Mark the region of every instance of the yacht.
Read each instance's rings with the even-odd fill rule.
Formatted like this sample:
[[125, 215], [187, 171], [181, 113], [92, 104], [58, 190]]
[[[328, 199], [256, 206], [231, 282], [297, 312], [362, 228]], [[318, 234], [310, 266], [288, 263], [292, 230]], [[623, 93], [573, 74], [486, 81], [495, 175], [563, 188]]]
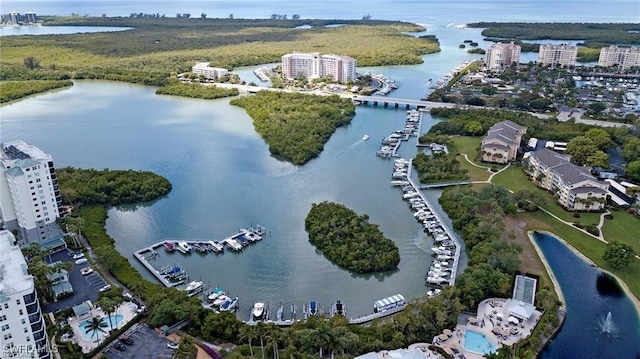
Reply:
[[185, 289], [185, 291], [187, 291], [188, 296], [193, 296], [202, 291], [204, 283], [201, 281], [193, 281], [189, 283]]
[[369, 139], [369, 136], [365, 134], [362, 139], [362, 141], [365, 141]]
[[170, 242], [164, 242], [164, 246], [166, 251], [171, 252], [175, 249], [174, 243]]
[[223, 304], [228, 300], [230, 299], [229, 297], [223, 294], [220, 294], [214, 301], [212, 306], [219, 307]]
[[217, 287], [214, 289], [208, 294], [207, 299], [212, 302], [213, 302], [220, 296], [224, 294], [224, 292], [221, 287]]
[[180, 241], [182, 242], [178, 242], [178, 249], [184, 253], [188, 253], [190, 252], [192, 247], [185, 241]]
[[213, 251], [217, 253], [222, 252], [224, 249], [224, 245], [217, 241], [209, 241], [209, 244], [212, 250]]
[[252, 320], [255, 321], [259, 321], [265, 319], [265, 303], [261, 302], [256, 302], [253, 307], [252, 314]]

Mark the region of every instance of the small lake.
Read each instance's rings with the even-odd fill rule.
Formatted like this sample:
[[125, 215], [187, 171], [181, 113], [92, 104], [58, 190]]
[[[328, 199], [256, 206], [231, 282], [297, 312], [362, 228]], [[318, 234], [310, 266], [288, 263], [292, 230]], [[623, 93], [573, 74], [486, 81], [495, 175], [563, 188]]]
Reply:
[[0, 27], [0, 36], [40, 35], [67, 34], [89, 33], [104, 32], [110, 32], [130, 30], [134, 28], [126, 27], [115, 27], [93, 26], [53, 26], [31, 25], [25, 25], [21, 26], [4, 26]]
[[563, 328], [539, 358], [546, 359], [575, 358], [587, 359], [618, 358], [637, 358], [640, 354], [640, 320], [633, 304], [614, 278], [583, 260], [556, 238], [548, 234], [536, 233], [533, 238], [540, 248], [559, 283], [566, 302], [567, 315]]

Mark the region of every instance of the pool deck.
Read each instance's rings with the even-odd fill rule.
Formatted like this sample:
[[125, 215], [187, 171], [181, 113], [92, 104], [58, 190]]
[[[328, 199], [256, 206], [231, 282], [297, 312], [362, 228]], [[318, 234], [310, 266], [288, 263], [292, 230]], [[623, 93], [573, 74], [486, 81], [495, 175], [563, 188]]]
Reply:
[[[505, 299], [499, 298], [490, 298], [482, 301], [478, 306], [476, 321], [474, 325], [471, 320], [464, 324], [458, 324], [452, 332], [452, 336], [447, 336], [447, 340], [441, 340], [438, 335], [434, 338], [433, 343], [443, 348], [448, 348], [455, 353], [454, 358], [481, 359], [485, 358], [483, 354], [466, 350], [464, 346], [465, 334], [468, 329], [482, 334], [494, 344], [498, 348], [502, 345], [506, 345], [512, 347], [517, 343], [527, 338], [531, 333], [543, 314], [536, 310], [530, 318], [522, 323], [518, 324], [509, 324], [507, 319], [510, 315], [503, 306]], [[498, 313], [501, 313], [503, 320], [498, 320]], [[503, 333], [495, 333], [494, 328], [499, 329]], [[517, 334], [511, 334], [511, 330], [517, 330]]]
[[[79, 345], [84, 353], [87, 353], [98, 346], [108, 335], [107, 333], [99, 333], [94, 339], [85, 339], [79, 329], [78, 324], [86, 320], [96, 316], [105, 317], [107, 316], [102, 310], [101, 308], [92, 306], [92, 309], [86, 314], [80, 317], [74, 316], [67, 318], [68, 323], [74, 331], [74, 336], [70, 340]], [[132, 319], [137, 314], [136, 311], [135, 304], [128, 302], [123, 302], [112, 315], [122, 315], [123, 318], [116, 329], [122, 327]]]

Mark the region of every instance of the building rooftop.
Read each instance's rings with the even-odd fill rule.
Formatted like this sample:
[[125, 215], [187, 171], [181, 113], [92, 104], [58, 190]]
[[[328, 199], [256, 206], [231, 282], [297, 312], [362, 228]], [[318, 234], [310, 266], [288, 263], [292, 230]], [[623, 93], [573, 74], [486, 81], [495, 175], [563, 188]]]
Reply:
[[604, 194], [608, 193], [604, 189], [596, 187], [579, 187], [571, 190], [572, 193], [580, 194], [581, 193], [589, 193]]
[[482, 140], [483, 145], [487, 141], [492, 139], [496, 139], [501, 141], [507, 144], [517, 144], [516, 139], [520, 133], [526, 132], [526, 127], [518, 125], [511, 121], [506, 120], [496, 123], [490, 127], [488, 131], [486, 136]]
[[47, 154], [40, 149], [34, 146], [30, 145], [23, 141], [19, 140], [2, 144], [2, 159], [11, 160], [22, 160], [31, 158], [36, 160], [45, 159], [49, 159], [52, 157]]
[[531, 156], [535, 157], [536, 159], [547, 167], [554, 167], [569, 162], [571, 156], [561, 154], [546, 148], [544, 148], [531, 152]]
[[554, 167], [554, 169], [566, 184], [570, 186], [581, 182], [587, 180], [598, 182], [597, 178], [593, 176], [590, 172], [590, 168], [576, 165], [567, 162]]
[[16, 243], [14, 235], [8, 230], [0, 230], [0, 253], [3, 253], [0, 257], [0, 302], [4, 301], [6, 297], [18, 292], [26, 291], [33, 288], [34, 284], [31, 275], [28, 274], [26, 261], [19, 247]]
[[533, 305], [535, 300], [535, 295], [537, 280], [534, 278], [521, 275], [517, 275], [515, 279], [515, 283], [512, 298], [517, 301], [527, 303]]

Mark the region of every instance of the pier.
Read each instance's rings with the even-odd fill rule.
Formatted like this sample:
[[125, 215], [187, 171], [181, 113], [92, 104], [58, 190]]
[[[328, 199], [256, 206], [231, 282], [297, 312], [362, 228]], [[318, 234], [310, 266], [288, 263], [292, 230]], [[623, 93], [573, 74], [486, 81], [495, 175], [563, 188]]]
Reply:
[[422, 184], [417, 187], [420, 189], [430, 189], [447, 187], [451, 186], [464, 185], [468, 185], [474, 183], [470, 180], [460, 180], [462, 181], [442, 182], [438, 183]]
[[209, 252], [222, 253], [225, 244], [230, 249], [236, 251], [240, 251], [245, 247], [252, 243], [262, 240], [266, 232], [265, 227], [256, 224], [256, 227], [244, 228], [239, 229], [238, 232], [220, 241], [168, 238], [138, 250], [133, 253], [134, 257], [161, 283], [166, 287], [175, 287], [183, 283], [188, 276], [186, 273], [176, 281], [169, 280], [169, 275], [162, 270], [158, 270], [150, 264], [149, 259], [154, 258], [159, 253], [155, 250], [163, 246], [167, 252], [178, 251], [185, 255], [189, 255], [194, 247], [198, 253], [205, 254]]

